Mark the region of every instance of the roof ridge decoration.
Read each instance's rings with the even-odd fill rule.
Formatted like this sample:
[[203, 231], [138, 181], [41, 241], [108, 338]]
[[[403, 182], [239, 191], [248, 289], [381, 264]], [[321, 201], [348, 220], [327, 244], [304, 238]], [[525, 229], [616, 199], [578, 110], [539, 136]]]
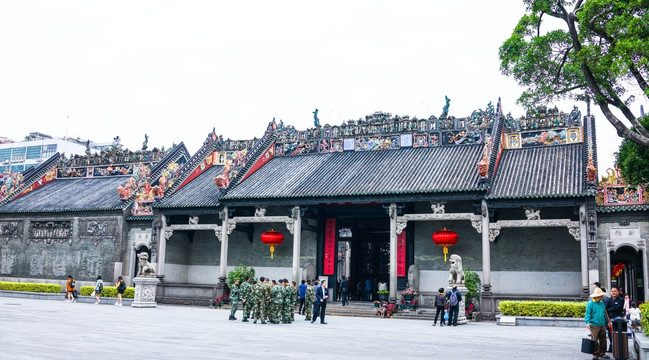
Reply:
[[500, 134], [503, 132], [503, 126], [501, 120], [503, 112], [502, 107], [501, 98], [499, 98], [495, 111], [490, 101], [487, 108], [492, 114], [495, 112], [492, 131], [491, 134], [486, 134], [484, 144], [482, 159], [476, 164], [480, 178], [480, 184], [488, 188], [497, 166], [502, 153], [501, 138]]
[[602, 176], [597, 189], [597, 194], [595, 199], [599, 210], [608, 211], [607, 208], [612, 208], [618, 211], [625, 210], [631, 210], [646, 209], [649, 204], [649, 184], [634, 186], [628, 185], [621, 176], [619, 169], [610, 168], [606, 170], [606, 176]]
[[587, 138], [586, 159], [585, 177], [586, 193], [592, 196], [596, 195], [597, 189], [597, 171], [594, 144], [593, 128], [594, 122], [590, 110], [590, 102], [587, 102], [587, 115], [586, 115], [583, 127]]
[[169, 150], [155, 148], [151, 150], [138, 150], [134, 152], [122, 147], [120, 142], [119, 135], [114, 140], [113, 144], [110, 148], [104, 149], [99, 154], [91, 154], [88, 143], [85, 155], [74, 155], [67, 159], [63, 153], [59, 162], [57, 178], [91, 177], [100, 176], [131, 175], [133, 172], [133, 165], [140, 163], [156, 163], [160, 161], [171, 151], [176, 148], [176, 144]]
[[[234, 186], [238, 183], [242, 181], [256, 171], [274, 156], [274, 142], [278, 126], [274, 118], [269, 123], [265, 132], [261, 139], [255, 141], [251, 148], [236, 151], [226, 158], [225, 160], [223, 173], [215, 177], [215, 183], [219, 189], [224, 190]], [[280, 123], [283, 128], [283, 122]]]
[[0, 206], [5, 204], [12, 200], [28, 193], [56, 179], [56, 170], [61, 154], [58, 152], [33, 170], [27, 177], [20, 173], [12, 173], [4, 182], [0, 188]]
[[581, 113], [575, 105], [570, 113], [566, 113], [559, 111], [557, 107], [549, 108], [543, 104], [535, 108], [527, 110], [526, 114], [517, 119], [513, 118], [510, 112], [504, 119], [504, 131], [506, 134], [506, 141], [503, 145], [507, 148], [516, 148], [534, 146], [548, 146], [575, 143], [583, 141], [583, 126], [581, 117]]
[[215, 126], [212, 131], [208, 135], [202, 146], [180, 169], [174, 184], [167, 189], [165, 193], [169, 194], [177, 191], [203, 172], [209, 167], [215, 165], [216, 155], [215, 150], [225, 144], [222, 136], [215, 133]]

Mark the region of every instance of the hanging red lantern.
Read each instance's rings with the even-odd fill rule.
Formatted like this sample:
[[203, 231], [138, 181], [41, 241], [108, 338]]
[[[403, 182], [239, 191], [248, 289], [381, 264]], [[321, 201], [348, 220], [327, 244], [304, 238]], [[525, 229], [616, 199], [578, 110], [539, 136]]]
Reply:
[[442, 230], [436, 231], [432, 236], [433, 242], [437, 245], [443, 247], [444, 261], [447, 261], [448, 247], [456, 244], [458, 240], [458, 234], [455, 232], [445, 228]]
[[262, 232], [261, 239], [262, 243], [263, 243], [270, 246], [271, 258], [273, 260], [274, 246], [280, 245], [283, 242], [284, 238], [283, 234], [273, 229], [270, 230], [263, 233]]

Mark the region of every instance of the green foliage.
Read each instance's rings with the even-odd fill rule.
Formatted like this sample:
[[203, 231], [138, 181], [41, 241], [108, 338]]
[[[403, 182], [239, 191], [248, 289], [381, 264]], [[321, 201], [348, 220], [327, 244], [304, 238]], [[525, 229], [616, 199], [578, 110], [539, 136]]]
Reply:
[[573, 302], [551, 301], [501, 301], [499, 304], [499, 309], [502, 315], [515, 316], [555, 317], [584, 318], [587, 302]]
[[465, 279], [464, 284], [468, 291], [467, 292], [465, 297], [468, 299], [475, 299], [479, 300], [481, 295], [481, 281], [477, 273], [473, 272], [469, 266], [464, 271]]
[[389, 294], [389, 290], [379, 290], [378, 289], [377, 294]]
[[256, 278], [255, 277], [255, 271], [253, 267], [247, 267], [243, 264], [239, 264], [238, 266], [227, 274], [226, 282], [228, 287], [232, 288], [235, 279], [239, 279], [241, 283], [244, 281], [246, 276], [248, 276], [252, 279]]
[[638, 307], [641, 311], [641, 325], [644, 332], [648, 337], [649, 335], [649, 303], [644, 303], [638, 306]]
[[33, 283], [7, 282], [0, 282], [0, 290], [20, 291], [27, 292], [57, 293], [62, 293], [62, 286], [55, 284]]
[[[638, 118], [627, 108], [633, 101], [636, 87], [640, 87], [642, 96], [649, 100], [649, 87], [647, 83], [649, 75], [649, 0], [587, 0], [579, 2], [579, 8], [573, 8], [577, 3], [569, 0], [522, 0], [528, 6], [509, 39], [505, 40], [499, 50], [502, 73], [515, 79], [525, 89], [517, 102], [529, 108], [567, 98], [576, 100], [593, 99], [616, 129], [623, 137], [647, 147], [649, 139], [641, 133], [634, 133], [610, 111], [610, 106], [619, 109], [627, 121], [632, 122]], [[549, 23], [548, 31], [542, 26]]]
[[[628, 140], [623, 140], [616, 155], [617, 159], [617, 164], [626, 183], [630, 185], [639, 185], [649, 183], [649, 148], [641, 146]], [[641, 121], [641, 123], [644, 127], [649, 129], [649, 116], [645, 116]]]
[[[104, 286], [102, 293], [101, 292], [100, 297], [106, 297], [117, 298], [117, 288], [114, 286]], [[84, 286], [79, 289], [79, 294], [85, 296], [90, 296], [94, 290], [94, 286]], [[123, 298], [134, 298], [135, 287], [127, 287], [123, 294]]]

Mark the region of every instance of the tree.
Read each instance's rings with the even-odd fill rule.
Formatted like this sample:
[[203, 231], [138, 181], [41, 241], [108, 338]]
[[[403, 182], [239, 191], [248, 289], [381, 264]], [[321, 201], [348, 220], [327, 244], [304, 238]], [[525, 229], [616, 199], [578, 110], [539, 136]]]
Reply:
[[240, 264], [227, 274], [226, 284], [231, 289], [235, 281], [235, 279], [239, 279], [241, 283], [244, 281], [246, 276], [250, 276], [251, 279], [254, 279], [255, 275], [255, 271], [253, 267], [248, 267], [242, 264]]
[[[628, 140], [623, 140], [619, 148], [617, 155], [617, 165], [621, 172], [625, 182], [631, 185], [639, 185], [649, 183], [649, 148], [640, 146], [637, 144]], [[649, 128], [649, 117], [645, 116], [641, 122], [645, 128]]]
[[[635, 97], [628, 91], [638, 85], [643, 96], [649, 100], [649, 86], [647, 82], [649, 75], [649, 0], [523, 0], [526, 5], [526, 11], [511, 35], [500, 48], [501, 70], [503, 74], [515, 78], [525, 89], [518, 102], [527, 107], [567, 98], [578, 100], [593, 99], [609, 122], [614, 126], [619, 136], [643, 147], [649, 147], [649, 130], [640, 124], [639, 118], [629, 108]], [[547, 17], [557, 19], [560, 26], [542, 32], [541, 27]], [[624, 116], [620, 119], [612, 112], [616, 108]], [[625, 124], [622, 119], [626, 119], [630, 125]]]

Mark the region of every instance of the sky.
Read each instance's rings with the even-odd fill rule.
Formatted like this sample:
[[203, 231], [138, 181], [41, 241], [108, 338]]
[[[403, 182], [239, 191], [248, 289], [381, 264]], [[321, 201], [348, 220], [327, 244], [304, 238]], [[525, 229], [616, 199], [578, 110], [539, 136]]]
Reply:
[[[226, 139], [260, 138], [273, 117], [301, 130], [314, 126], [312, 112], [318, 107], [320, 123], [334, 125], [379, 111], [421, 117], [440, 116], [446, 95], [452, 100], [448, 115], [463, 117], [501, 98], [504, 111], [518, 118], [525, 110], [515, 103], [523, 89], [499, 72], [498, 50], [525, 11], [521, 0], [481, 1], [324, 1], [28, 1], [9, 0], [0, 2], [0, 135], [19, 141], [32, 131], [59, 137], [78, 137], [105, 144], [120, 135], [123, 145], [132, 150], [140, 149], [145, 134], [149, 135], [149, 148], [184, 143], [193, 155], [213, 128]], [[598, 123], [598, 152], [600, 175], [611, 165], [620, 140], [601, 113], [593, 109]], [[573, 102], [557, 104], [562, 111], [570, 112]], [[585, 115], [586, 104], [576, 104]]]

